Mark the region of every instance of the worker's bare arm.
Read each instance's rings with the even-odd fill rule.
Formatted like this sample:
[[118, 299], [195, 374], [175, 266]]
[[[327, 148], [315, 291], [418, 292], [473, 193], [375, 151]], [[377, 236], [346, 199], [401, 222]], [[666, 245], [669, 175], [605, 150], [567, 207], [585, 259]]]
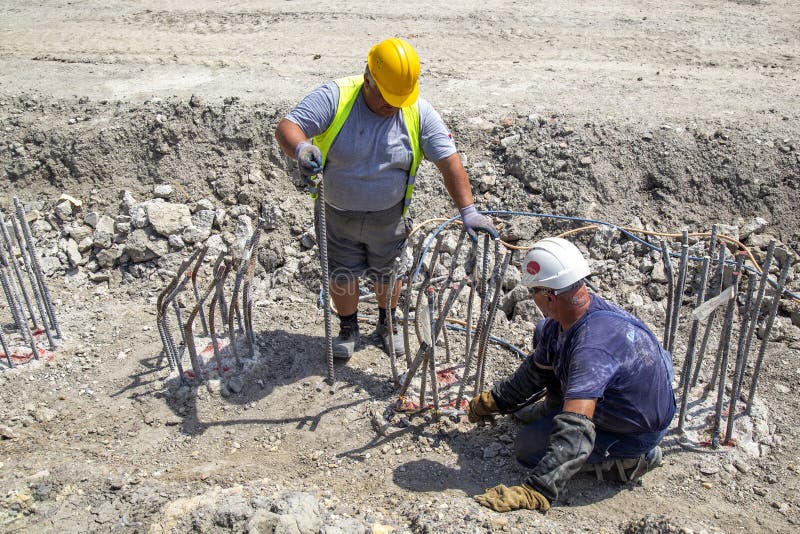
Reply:
[[457, 152], [434, 163], [443, 176], [445, 187], [456, 205], [460, 209], [470, 205], [474, 203], [474, 201], [468, 177]]
[[597, 399], [565, 399], [563, 406], [563, 411], [583, 415], [592, 420], [595, 409], [597, 403]]
[[294, 158], [297, 146], [302, 142], [307, 142], [308, 139], [303, 131], [298, 125], [291, 121], [285, 118], [280, 121], [277, 127], [275, 133], [276, 138], [282, 150], [290, 157]]

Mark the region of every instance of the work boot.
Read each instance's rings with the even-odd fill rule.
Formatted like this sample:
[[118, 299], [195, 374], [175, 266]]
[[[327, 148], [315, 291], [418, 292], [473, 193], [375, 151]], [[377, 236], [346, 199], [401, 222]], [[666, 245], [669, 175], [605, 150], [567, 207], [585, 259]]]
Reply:
[[349, 360], [352, 356], [355, 350], [359, 340], [359, 328], [357, 322], [341, 322], [339, 334], [333, 341], [333, 357], [338, 360], [343, 361]]
[[604, 479], [625, 482], [633, 482], [637, 480], [646, 473], [660, 466], [662, 462], [662, 451], [658, 445], [647, 453], [635, 458], [610, 460], [605, 462], [589, 464], [584, 464], [581, 468], [580, 472], [585, 472], [594, 473], [599, 481]]
[[405, 351], [403, 339], [402, 335], [399, 331], [397, 324], [397, 319], [393, 317], [392, 326], [392, 334], [390, 337], [388, 327], [385, 321], [379, 323], [376, 329], [376, 334], [380, 337], [383, 349], [388, 355], [390, 352], [390, 342], [394, 349], [394, 353], [396, 357], [405, 355]]

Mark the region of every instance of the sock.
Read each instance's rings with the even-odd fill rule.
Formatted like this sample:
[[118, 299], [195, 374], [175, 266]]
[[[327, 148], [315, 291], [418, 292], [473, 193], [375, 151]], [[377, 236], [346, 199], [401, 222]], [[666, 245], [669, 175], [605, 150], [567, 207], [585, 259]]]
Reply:
[[[379, 307], [378, 309], [379, 313], [379, 324], [383, 324], [386, 321], [387, 317], [387, 310], [388, 309]], [[396, 307], [391, 309], [391, 313], [393, 318], [396, 317]]]
[[356, 312], [350, 315], [339, 315], [340, 320], [340, 324], [353, 324], [357, 325], [357, 316], [358, 312]]

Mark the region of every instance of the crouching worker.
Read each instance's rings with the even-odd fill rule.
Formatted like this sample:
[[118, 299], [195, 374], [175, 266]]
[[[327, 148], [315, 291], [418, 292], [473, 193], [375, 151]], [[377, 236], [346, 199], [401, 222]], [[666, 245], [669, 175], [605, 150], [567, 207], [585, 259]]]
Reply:
[[[500, 484], [475, 497], [479, 503], [500, 512], [524, 508], [547, 511], [569, 479], [582, 470], [617, 480], [633, 481], [662, 463], [659, 445], [675, 413], [675, 400], [672, 388], [673, 370], [671, 356], [641, 321], [622, 309], [587, 291], [584, 281], [591, 271], [579, 249], [563, 238], [547, 238], [536, 243], [525, 258], [522, 282], [529, 287], [534, 301], [546, 318], [537, 325], [534, 335], [534, 351], [511, 376], [471, 400], [468, 409], [469, 421], [475, 423], [496, 414], [513, 414], [528, 424], [516, 436], [515, 451], [517, 460], [532, 471], [521, 485], [508, 487]], [[545, 388], [546, 398], [521, 409], [530, 398]]]

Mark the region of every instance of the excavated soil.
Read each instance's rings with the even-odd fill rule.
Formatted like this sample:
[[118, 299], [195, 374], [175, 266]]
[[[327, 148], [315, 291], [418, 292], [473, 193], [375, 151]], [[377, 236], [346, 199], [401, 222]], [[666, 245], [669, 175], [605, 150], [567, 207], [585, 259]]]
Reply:
[[[422, 92], [442, 114], [459, 145], [480, 209], [555, 215], [562, 218], [496, 214], [504, 240], [520, 245], [586, 225], [586, 219], [668, 234], [709, 231], [712, 225], [741, 240], [760, 262], [771, 238], [779, 241], [780, 262], [797, 262], [800, 245], [796, 211], [800, 204], [799, 13], [793, 2], [681, 2], [459, 3], [430, 2], [385, 6], [364, 2], [332, 8], [325, 2], [238, 2], [225, 8], [211, 2], [4, 3], [0, 45], [0, 208], [7, 217], [17, 196], [29, 213], [65, 340], [51, 354], [0, 374], [0, 529], [11, 532], [492, 532], [795, 532], [800, 521], [800, 359], [798, 300], [785, 294], [766, 352], [754, 414], [737, 422], [737, 443], [717, 452], [685, 450], [671, 434], [664, 443], [665, 465], [631, 486], [577, 477], [551, 511], [495, 514], [470, 498], [496, 483], [517, 484], [525, 475], [510, 449], [518, 424], [506, 417], [491, 426], [385, 415], [396, 396], [388, 359], [370, 336], [348, 364], [336, 366], [337, 392], [316, 389], [326, 374], [311, 203], [293, 165], [279, 150], [272, 134], [278, 121], [308, 90], [329, 79], [362, 70], [365, 51], [383, 36], [400, 35], [415, 43], [423, 59]], [[260, 215], [265, 221], [253, 292], [257, 358], [193, 388], [182, 386], [170, 373], [156, 328], [156, 298], [191, 251], [204, 243], [232, 253]], [[617, 231], [589, 229], [575, 237], [591, 257], [600, 294], [629, 308], [662, 333], [667, 287], [655, 273], [661, 256]], [[494, 334], [527, 351], [537, 312], [514, 291], [519, 272], [511, 268]], [[214, 222], [203, 235], [161, 235], [151, 221], [138, 224], [134, 209], [158, 197], [191, 214], [195, 231], [206, 212]], [[433, 164], [424, 163], [412, 209], [416, 223], [455, 213]], [[494, 343], [489, 349], [488, 385], [515, 369], [518, 356]], [[676, 370], [683, 361], [697, 286], [691, 275], [675, 351]], [[691, 427], [704, 440], [703, 405], [697, 403]], [[111, 235], [99, 241], [93, 226], [110, 217]], [[796, 298], [800, 285], [796, 263], [790, 270], [788, 286]], [[705, 255], [706, 238], [691, 239], [692, 254]], [[8, 309], [3, 306], [0, 318], [13, 338]], [[707, 361], [701, 376], [701, 388], [714, 363]], [[672, 251], [680, 252], [680, 237], [671, 236]], [[144, 234], [148, 250], [131, 244]], [[208, 281], [210, 263], [198, 275]]]

